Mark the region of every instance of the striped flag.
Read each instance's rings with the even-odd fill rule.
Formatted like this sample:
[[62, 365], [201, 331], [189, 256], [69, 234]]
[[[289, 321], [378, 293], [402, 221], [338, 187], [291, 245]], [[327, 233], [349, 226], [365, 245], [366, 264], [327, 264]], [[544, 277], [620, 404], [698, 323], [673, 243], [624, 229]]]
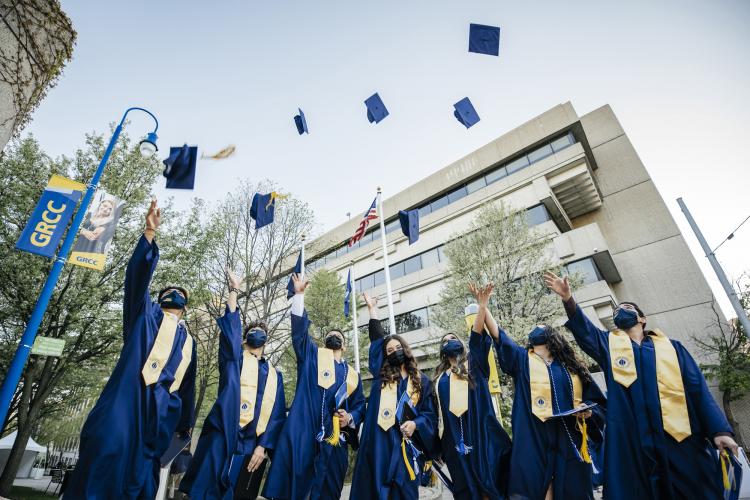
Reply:
[[350, 247], [361, 239], [364, 235], [368, 227], [371, 220], [377, 219], [377, 211], [376, 206], [377, 198], [373, 200], [371, 205], [357, 229], [351, 239], [348, 246]]

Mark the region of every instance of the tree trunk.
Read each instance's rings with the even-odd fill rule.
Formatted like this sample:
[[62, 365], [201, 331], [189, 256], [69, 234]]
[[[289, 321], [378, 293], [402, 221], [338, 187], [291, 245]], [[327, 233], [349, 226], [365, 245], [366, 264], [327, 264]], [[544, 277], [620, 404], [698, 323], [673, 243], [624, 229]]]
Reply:
[[726, 416], [729, 423], [732, 427], [735, 435], [735, 439], [739, 446], [745, 448], [744, 441], [741, 432], [740, 425], [734, 418], [733, 412], [731, 408], [731, 390], [727, 390], [723, 392], [722, 398], [723, 408]]
[[8, 497], [18, 470], [26, 447], [31, 436], [33, 425], [38, 411], [31, 406], [28, 417], [25, 421], [25, 425], [18, 427], [18, 433], [9, 455], [5, 468], [0, 476], [0, 496]]

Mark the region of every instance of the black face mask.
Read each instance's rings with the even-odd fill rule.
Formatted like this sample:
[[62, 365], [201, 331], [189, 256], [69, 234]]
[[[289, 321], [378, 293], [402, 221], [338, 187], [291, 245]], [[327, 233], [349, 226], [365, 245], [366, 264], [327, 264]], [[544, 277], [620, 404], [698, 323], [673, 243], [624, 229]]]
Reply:
[[402, 365], [406, 359], [406, 356], [402, 348], [387, 355], [387, 361], [391, 366], [398, 367]]
[[172, 290], [172, 291], [164, 295], [159, 302], [160, 306], [164, 308], [177, 309], [181, 310], [185, 308], [187, 300], [176, 290]]
[[342, 349], [343, 343], [342, 339], [337, 335], [329, 335], [325, 340], [325, 347], [332, 350], [338, 350]]

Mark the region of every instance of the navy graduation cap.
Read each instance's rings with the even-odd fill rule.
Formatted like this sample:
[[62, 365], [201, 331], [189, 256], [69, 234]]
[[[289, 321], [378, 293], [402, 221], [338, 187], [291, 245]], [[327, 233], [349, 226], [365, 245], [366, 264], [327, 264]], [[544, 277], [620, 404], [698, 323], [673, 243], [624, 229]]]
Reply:
[[399, 210], [399, 220], [403, 234], [408, 237], [410, 245], [416, 242], [419, 236], [419, 216], [417, 208], [409, 211]]
[[310, 134], [309, 132], [304, 112], [298, 107], [299, 114], [293, 117], [299, 134], [300, 136], [304, 133]]
[[255, 228], [258, 229], [273, 222], [274, 218], [275, 200], [276, 197], [274, 192], [267, 194], [256, 193], [253, 198], [250, 209], [250, 214], [256, 223]]
[[377, 92], [364, 101], [367, 108], [367, 116], [370, 123], [374, 122], [378, 123], [390, 114], [389, 113]]
[[500, 28], [492, 26], [476, 24], [470, 24], [469, 47], [469, 52], [498, 56], [499, 54], [499, 48]]
[[458, 121], [468, 129], [481, 120], [468, 97], [466, 97], [454, 104], [454, 115]]
[[180, 147], [170, 147], [170, 154], [167, 158], [163, 160], [165, 167], [163, 174], [166, 179], [166, 188], [171, 189], [193, 189], [194, 185], [197, 157], [197, 146], [188, 146], [186, 144]]

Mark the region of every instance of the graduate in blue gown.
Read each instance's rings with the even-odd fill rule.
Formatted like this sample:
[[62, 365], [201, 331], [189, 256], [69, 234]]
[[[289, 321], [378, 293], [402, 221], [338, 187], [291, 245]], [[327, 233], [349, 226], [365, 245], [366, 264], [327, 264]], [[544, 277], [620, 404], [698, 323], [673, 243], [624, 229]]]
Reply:
[[175, 432], [186, 434], [190, 429], [194, 418], [194, 390], [197, 356], [194, 342], [181, 320], [188, 298], [187, 291], [179, 287], [169, 287], [158, 293], [158, 304], [149, 298], [149, 285], [159, 258], [159, 249], [153, 238], [160, 223], [160, 211], [153, 200], [146, 217], [146, 229], [137, 244], [126, 270], [123, 309], [123, 346], [119, 359], [96, 404], [89, 414], [81, 432], [79, 458], [64, 495], [64, 499], [153, 499], [157, 492], [161, 456], [167, 449]]
[[231, 500], [238, 477], [248, 457], [246, 468], [250, 472], [255, 471], [275, 448], [281, 430], [286, 419], [286, 408], [282, 374], [273, 367], [262, 354], [267, 338], [267, 326], [261, 322], [253, 322], [247, 325], [243, 339], [241, 324], [237, 301], [241, 281], [228, 269], [229, 292], [225, 314], [217, 320], [221, 331], [219, 351], [219, 371], [220, 375], [217, 399], [204, 422], [194, 456], [179, 488], [193, 499], [220, 499]]
[[736, 454], [737, 446], [732, 437], [732, 429], [708, 389], [704, 378], [693, 358], [680, 342], [669, 339], [660, 331], [645, 330], [646, 318], [634, 303], [621, 303], [615, 310], [613, 318], [618, 331], [608, 332], [597, 328], [585, 315], [573, 298], [567, 278], [562, 279], [551, 273], [545, 273], [546, 286], [562, 297], [569, 320], [566, 324], [583, 350], [600, 365], [606, 377], [608, 404], [605, 454], [604, 499], [713, 499], [722, 497], [721, 469], [715, 448], [730, 449]]
[[448, 468], [453, 486], [453, 497], [460, 500], [489, 499], [495, 500], [505, 498], [511, 442], [509, 437], [498, 421], [492, 402], [488, 381], [490, 371], [488, 356], [492, 347], [492, 338], [484, 333], [487, 305], [493, 286], [478, 288], [472, 285], [470, 289], [479, 302], [479, 310], [470, 334], [468, 358], [466, 347], [457, 335], [450, 333], [441, 338], [440, 362], [435, 371], [435, 383], [437, 390], [440, 414], [440, 455]]
[[[297, 382], [295, 395], [287, 420], [281, 433], [264, 489], [263, 496], [270, 499], [339, 499], [348, 466], [348, 445], [342, 428], [355, 433], [364, 416], [365, 404], [361, 380], [358, 373], [343, 359], [344, 339], [342, 332], [335, 330], [329, 331], [324, 340], [325, 348], [319, 348], [307, 332], [310, 324], [304, 308], [304, 292], [307, 286], [307, 281], [295, 274], [293, 280], [295, 293], [291, 308], [292, 340], [297, 362]], [[345, 398], [340, 406], [336, 406], [337, 393]]]
[[[570, 345], [560, 333], [548, 326], [540, 325], [530, 332], [527, 346], [520, 346], [501, 329], [487, 310], [489, 332], [495, 339], [500, 368], [514, 378], [514, 394], [512, 416], [513, 445], [508, 492], [509, 499], [541, 500], [547, 498], [571, 500], [593, 499], [592, 466], [588, 450], [591, 440], [601, 441], [606, 411], [606, 400], [585, 366], [576, 356]], [[592, 409], [573, 416], [550, 418], [555, 415], [589, 403], [598, 404]], [[586, 440], [582, 431], [585, 422]]]
[[[421, 473], [424, 469], [426, 455], [431, 457], [435, 450], [437, 433], [437, 413], [432, 381], [427, 376], [420, 372], [407, 342], [396, 334], [386, 336], [378, 319], [377, 300], [364, 294], [370, 315], [369, 332], [371, 343], [369, 351], [369, 369], [373, 378], [363, 430], [352, 482], [353, 487], [349, 498], [356, 500], [415, 500], [419, 497], [418, 490]], [[406, 390], [415, 409], [405, 414], [418, 414], [412, 419], [396, 421], [396, 405]]]

